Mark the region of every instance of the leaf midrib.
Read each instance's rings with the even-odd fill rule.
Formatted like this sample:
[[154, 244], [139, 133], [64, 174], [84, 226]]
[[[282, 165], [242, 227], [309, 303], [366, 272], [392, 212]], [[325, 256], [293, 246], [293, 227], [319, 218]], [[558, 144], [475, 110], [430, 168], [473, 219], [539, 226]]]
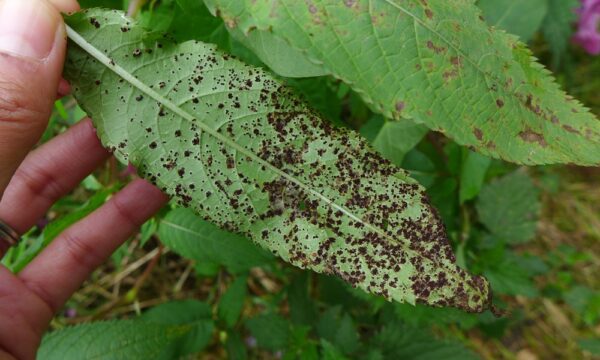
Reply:
[[[127, 71], [89, 42], [69, 26], [66, 25], [67, 36], [75, 43], [107, 68], [114, 72], [126, 81], [187, 121], [193, 122], [205, 132], [257, 162], [267, 167], [277, 174], [283, 177], [304, 189], [336, 209], [341, 211], [352, 219], [361, 223], [371, 230], [393, 243], [397, 243], [399, 241], [393, 238], [380, 229], [367, 222], [355, 215], [349, 210], [342, 206], [337, 204], [319, 192], [313, 189], [294, 177], [286, 173], [229, 138], [215, 131], [207, 125], [179, 107], [170, 100], [159, 94]], [[413, 254], [413, 256], [429, 261], [438, 267], [447, 268], [446, 264], [427, 257], [420, 253], [411, 249], [407, 246], [402, 246], [405, 252]], [[461, 283], [462, 281], [454, 271], [450, 271], [451, 276]]]

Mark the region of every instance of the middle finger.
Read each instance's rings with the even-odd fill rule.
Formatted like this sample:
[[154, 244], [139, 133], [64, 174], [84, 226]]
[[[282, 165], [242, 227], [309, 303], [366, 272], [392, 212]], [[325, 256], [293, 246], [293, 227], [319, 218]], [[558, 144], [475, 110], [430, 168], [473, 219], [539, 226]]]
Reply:
[[111, 155], [103, 148], [89, 119], [84, 119], [64, 133], [51, 140], [29, 154], [19, 168], [11, 180], [0, 202], [0, 219], [9, 225], [20, 234], [24, 233], [36, 224], [39, 219], [44, 216], [53, 203], [63, 196], [67, 194]]

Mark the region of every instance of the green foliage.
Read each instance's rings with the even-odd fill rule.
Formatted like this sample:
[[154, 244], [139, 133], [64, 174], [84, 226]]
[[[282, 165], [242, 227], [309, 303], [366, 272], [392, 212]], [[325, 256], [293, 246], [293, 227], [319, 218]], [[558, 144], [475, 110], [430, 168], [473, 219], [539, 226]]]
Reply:
[[389, 324], [382, 329], [373, 339], [372, 349], [376, 349], [377, 357], [372, 357], [386, 360], [399, 359], [430, 360], [444, 359], [451, 360], [472, 360], [480, 358], [472, 352], [466, 349], [458, 343], [449, 341], [441, 341], [433, 339], [426, 332], [420, 331], [416, 328], [412, 328], [397, 324]]
[[185, 336], [194, 328], [190, 325], [168, 325], [138, 320], [120, 320], [116, 321], [98, 322], [71, 327], [56, 331], [45, 337], [36, 357], [43, 360], [88, 359], [155, 359], [162, 353], [164, 349], [175, 341]]
[[219, 318], [224, 321], [227, 327], [233, 327], [237, 322], [241, 314], [247, 293], [247, 284], [246, 286], [247, 279], [244, 275], [235, 279], [228, 288], [219, 301], [218, 314]]
[[546, 70], [533, 59], [529, 50], [514, 37], [492, 29], [479, 20], [480, 11], [471, 0], [430, 2], [386, 0], [365, 2], [351, 1], [316, 0], [309, 3], [292, 0], [262, 0], [249, 2], [241, 0], [204, 0], [213, 13], [220, 16], [234, 33], [242, 33], [250, 39], [258, 33], [266, 33], [284, 40], [292, 47], [305, 53], [306, 58], [348, 84], [372, 107], [389, 118], [409, 117], [446, 134], [462, 145], [472, 146], [483, 154], [523, 164], [575, 163], [585, 165], [597, 165], [600, 161], [600, 126], [598, 120], [580, 104], [563, 93]]
[[573, 24], [577, 18], [575, 11], [580, 5], [579, 0], [547, 0], [549, 5], [548, 8], [548, 13], [543, 23], [542, 30], [545, 38], [551, 49], [553, 57], [553, 68], [558, 67], [565, 57], [569, 41], [573, 32]]
[[258, 345], [263, 348], [273, 351], [282, 350], [286, 348], [291, 334], [288, 321], [276, 314], [272, 313], [266, 313], [268, 314], [259, 315], [251, 318], [246, 321], [245, 326], [256, 340]]
[[479, 0], [477, 4], [482, 10], [488, 24], [519, 36], [523, 42], [527, 42], [531, 40], [533, 36], [540, 28], [545, 18], [548, 11], [548, 0], [530, 0], [526, 1], [518, 0]]
[[413, 303], [418, 301], [440, 306], [453, 306], [476, 312], [484, 311], [490, 306], [486, 279], [471, 276], [457, 266], [441, 222], [427, 201], [423, 189], [406, 172], [384, 160], [354, 133], [333, 128], [315, 115], [287, 89], [264, 71], [246, 65], [206, 44], [187, 42], [177, 45], [166, 39], [154, 41], [153, 36], [117, 12], [94, 10], [67, 17], [72, 42], [65, 69], [79, 103], [93, 119], [103, 144], [124, 164], [131, 162], [142, 175], [185, 206], [220, 226], [245, 235], [261, 246], [296, 266], [337, 275], [356, 286], [391, 299]]
[[492, 182], [488, 184], [483, 188], [477, 204], [477, 208], [481, 221], [490, 231], [492, 236], [499, 240], [514, 244], [527, 242], [535, 235], [536, 225], [540, 210], [539, 192], [528, 175], [521, 171], [517, 171]]
[[197, 216], [189, 209], [175, 209], [167, 214], [160, 222], [159, 231], [159, 237], [164, 244], [180, 254], [206, 267], [210, 264], [217, 266], [224, 266], [233, 273], [242, 273], [253, 267], [265, 264], [273, 260], [270, 254], [255, 246], [248, 240], [241, 236], [222, 230]]
[[162, 304], [151, 309], [140, 317], [140, 320], [167, 326], [186, 325], [190, 326], [189, 331], [183, 336], [174, 340], [164, 347], [158, 359], [171, 359], [180, 358], [184, 356], [197, 353], [204, 349], [211, 339], [214, 329], [212, 318], [212, 312], [210, 306], [205, 303], [193, 300], [182, 300]]

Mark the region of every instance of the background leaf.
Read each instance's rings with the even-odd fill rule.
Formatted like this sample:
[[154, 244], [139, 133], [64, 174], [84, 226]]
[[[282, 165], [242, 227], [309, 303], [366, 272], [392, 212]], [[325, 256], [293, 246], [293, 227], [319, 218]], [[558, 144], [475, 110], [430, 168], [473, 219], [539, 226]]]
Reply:
[[179, 358], [188, 355], [197, 353], [204, 349], [211, 339], [213, 334], [214, 326], [212, 320], [212, 311], [208, 304], [194, 300], [184, 300], [165, 303], [152, 308], [141, 316], [140, 321], [144, 321], [155, 324], [160, 324], [166, 326], [186, 325], [190, 327], [185, 335], [176, 339], [163, 348], [159, 358], [164, 360]]
[[168, 247], [185, 257], [204, 264], [208, 263], [225, 266], [230, 271], [234, 273], [240, 273], [248, 270], [253, 267], [263, 265], [272, 261], [272, 256], [244, 237], [220, 229], [214, 225], [198, 217], [190, 209], [175, 209], [167, 214], [160, 223], [159, 236], [162, 242]]
[[527, 242], [535, 235], [537, 220], [540, 212], [539, 191], [535, 186], [528, 175], [518, 170], [486, 185], [481, 192], [477, 204], [477, 210], [481, 221], [491, 232], [495, 238], [513, 244]]
[[477, 4], [482, 10], [488, 24], [516, 35], [520, 37], [522, 41], [527, 42], [531, 40], [535, 32], [539, 30], [548, 12], [548, 0], [479, 0]]
[[51, 333], [44, 337], [37, 355], [39, 359], [49, 360], [78, 359], [148, 359], [157, 358], [166, 346], [189, 333], [193, 328], [189, 325], [166, 325], [135, 320], [120, 320], [116, 321], [98, 322], [70, 327]]

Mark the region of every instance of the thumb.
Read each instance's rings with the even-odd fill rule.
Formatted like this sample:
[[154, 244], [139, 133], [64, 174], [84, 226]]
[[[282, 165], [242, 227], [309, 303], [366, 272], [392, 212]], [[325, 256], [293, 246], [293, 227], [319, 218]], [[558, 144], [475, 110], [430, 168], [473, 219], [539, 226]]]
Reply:
[[66, 43], [65, 29], [62, 18], [58, 10], [45, 0], [0, 0], [0, 197], [18, 166], [30, 150], [40, 138], [47, 124], [56, 97], [65, 55]]

